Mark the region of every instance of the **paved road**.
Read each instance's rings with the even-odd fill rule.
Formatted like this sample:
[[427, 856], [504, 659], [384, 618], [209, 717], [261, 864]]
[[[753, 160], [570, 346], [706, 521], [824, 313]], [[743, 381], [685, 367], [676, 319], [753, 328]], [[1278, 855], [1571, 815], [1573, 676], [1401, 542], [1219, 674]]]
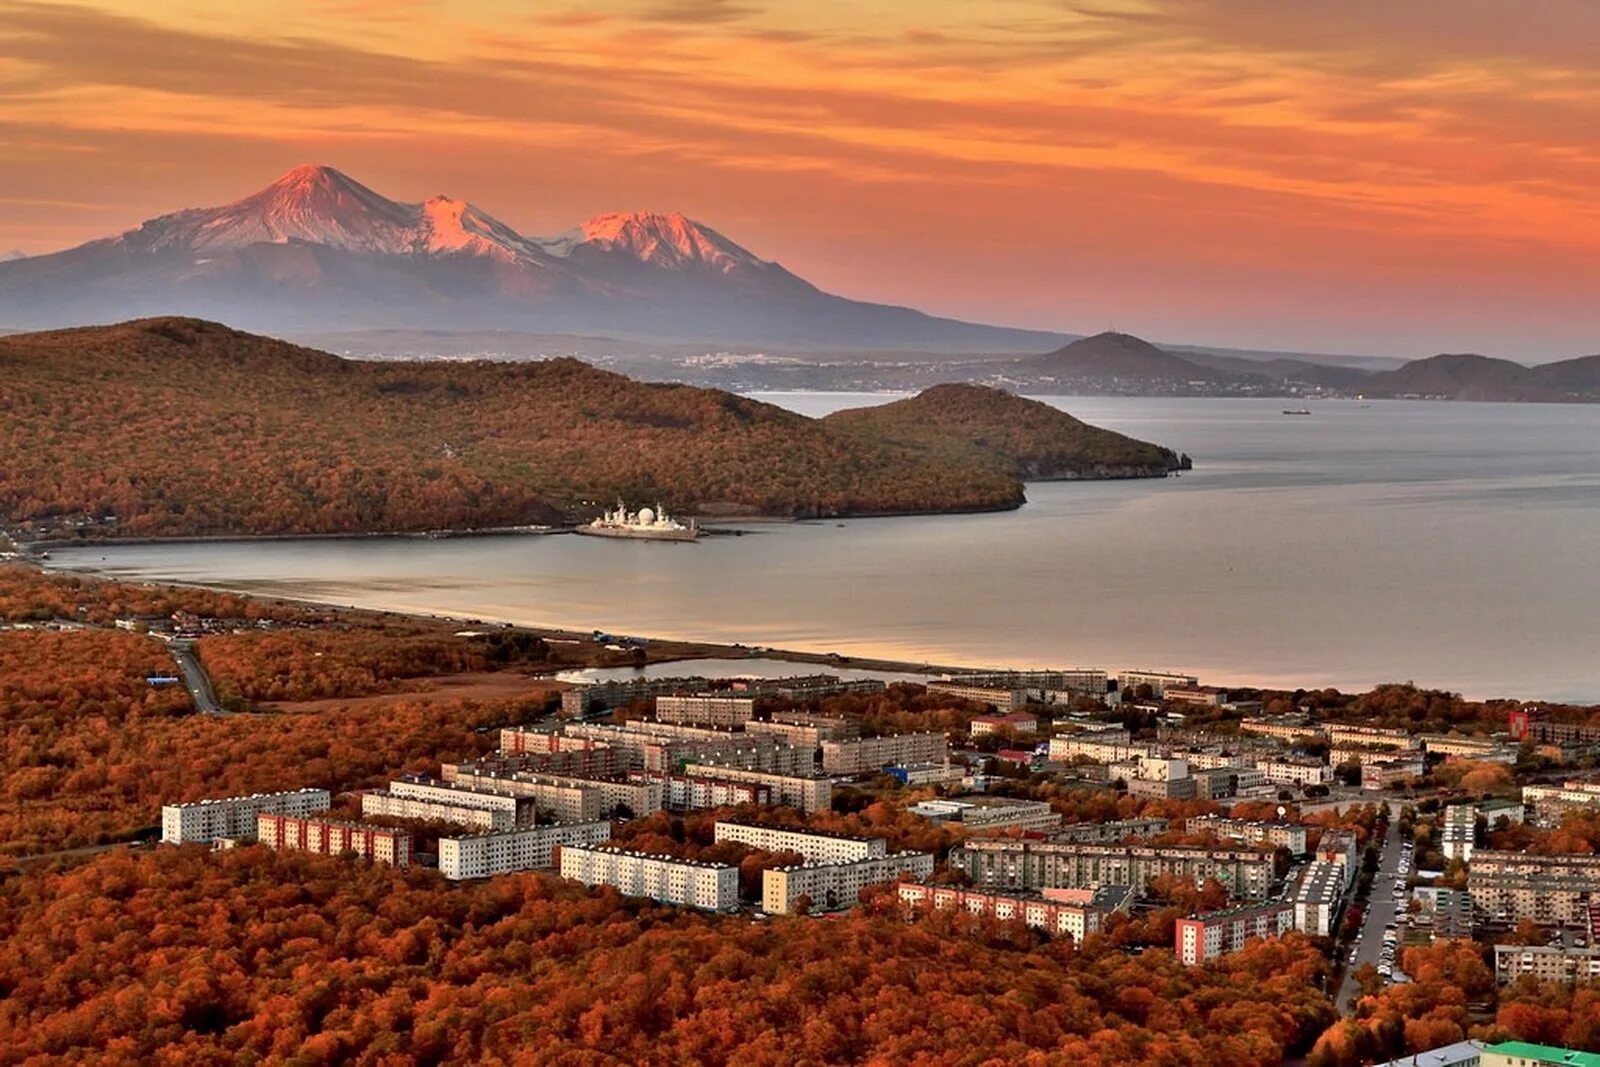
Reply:
[[1347, 969], [1336, 1002], [1341, 1013], [1347, 1013], [1359, 989], [1352, 975], [1360, 965], [1368, 963], [1378, 967], [1385, 926], [1394, 920], [1397, 915], [1393, 889], [1403, 842], [1397, 827], [1398, 810], [1391, 804], [1378, 871], [1375, 877], [1358, 947], [1357, 962], [1353, 965], [1346, 963]]
[[169, 647], [181, 671], [198, 710], [204, 713], [224, 716], [232, 714], [221, 707], [209, 680], [195, 653], [193, 641], [173, 640]]

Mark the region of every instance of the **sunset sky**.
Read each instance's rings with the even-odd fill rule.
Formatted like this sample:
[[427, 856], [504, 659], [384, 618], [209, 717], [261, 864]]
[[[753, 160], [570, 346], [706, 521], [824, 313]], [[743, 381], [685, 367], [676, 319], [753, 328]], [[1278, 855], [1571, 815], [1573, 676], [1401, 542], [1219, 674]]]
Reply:
[[1269, 0], [605, 0], [595, 3], [488, 0], [109, 0], [75, 5], [9, 0], [0, 5], [0, 251], [46, 252], [126, 229], [159, 212], [238, 199], [300, 162], [330, 163], [397, 200], [459, 195], [527, 233], [555, 233], [604, 210], [681, 210], [833, 292], [986, 321], [1090, 332], [1113, 326], [1157, 340], [1406, 356], [1469, 350], [1533, 361], [1600, 352], [1600, 4], [1593, 0], [1344, 0], [1334, 3]]

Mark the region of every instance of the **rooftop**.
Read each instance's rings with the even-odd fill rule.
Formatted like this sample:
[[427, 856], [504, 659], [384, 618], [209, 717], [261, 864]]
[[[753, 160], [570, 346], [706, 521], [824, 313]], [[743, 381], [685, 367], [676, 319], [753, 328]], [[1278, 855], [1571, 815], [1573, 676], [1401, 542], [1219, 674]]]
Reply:
[[1484, 1051], [1529, 1060], [1538, 1063], [1572, 1065], [1576, 1067], [1600, 1067], [1600, 1054], [1513, 1041], [1486, 1046]]

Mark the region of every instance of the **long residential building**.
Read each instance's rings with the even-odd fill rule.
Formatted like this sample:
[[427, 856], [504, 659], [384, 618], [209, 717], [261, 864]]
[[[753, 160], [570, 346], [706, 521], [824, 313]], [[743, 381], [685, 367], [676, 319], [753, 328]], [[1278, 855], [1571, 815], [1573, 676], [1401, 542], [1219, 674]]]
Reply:
[[1576, 810], [1600, 810], [1600, 782], [1592, 781], [1570, 780], [1559, 786], [1528, 785], [1522, 789], [1522, 798], [1529, 810], [1531, 823], [1542, 828], [1558, 827], [1568, 812]]
[[593, 822], [530, 827], [464, 836], [439, 838], [439, 870], [448, 880], [484, 878], [515, 871], [549, 868], [552, 864], [552, 852], [557, 846], [602, 844], [611, 837], [611, 824], [607, 819]]
[[439, 781], [418, 777], [391, 780], [386, 791], [390, 796], [452, 806], [482, 808], [504, 813], [494, 828], [508, 828], [519, 825], [531, 825], [537, 820], [538, 806], [533, 798], [517, 794], [516, 790], [500, 787], [501, 779], [496, 779], [473, 786], [450, 780]]
[[1293, 784], [1302, 786], [1328, 783], [1332, 781], [1332, 767], [1318, 760], [1284, 757], [1267, 757], [1254, 760], [1254, 768], [1262, 773], [1267, 781], [1282, 784]]
[[775, 804], [773, 789], [769, 784], [734, 781], [727, 778], [661, 774], [641, 771], [633, 771], [628, 774], [630, 780], [652, 780], [660, 783], [663, 790], [663, 806], [670, 811], [694, 811], [745, 804]]
[[1325, 725], [1324, 731], [1331, 747], [1380, 747], [1398, 750], [1407, 750], [1417, 748], [1418, 739], [1404, 730], [1343, 723], [1330, 723]]
[[1283, 715], [1285, 716], [1258, 718], [1244, 718], [1239, 725], [1240, 732], [1276, 738], [1285, 741], [1293, 741], [1323, 736], [1323, 727], [1310, 722], [1308, 717], [1301, 715]]
[[831, 806], [833, 779], [823, 776], [782, 775], [709, 763], [694, 763], [684, 767], [684, 773], [691, 777], [712, 778], [730, 782], [739, 782], [766, 787], [771, 791], [772, 803], [793, 807], [805, 813], [828, 810]]
[[410, 832], [406, 830], [327, 818], [305, 817], [263, 812], [257, 815], [256, 836], [261, 843], [274, 850], [304, 851], [333, 856], [351, 853], [379, 864], [409, 868], [413, 857], [413, 842]]
[[1047, 694], [1075, 694], [1103, 698], [1108, 688], [1108, 673], [1102, 670], [1086, 669], [1027, 671], [1008, 670], [986, 671], [966, 671], [947, 675], [940, 681], [994, 689], [1021, 691], [1043, 703], [1054, 703]]
[[928, 692], [960, 700], [991, 706], [1001, 713], [1009, 713], [1019, 711], [1028, 704], [1028, 694], [1021, 689], [999, 688], [980, 685], [969, 682], [968, 681], [930, 681], [926, 686]]
[[1492, 738], [1476, 737], [1448, 734], [1421, 734], [1417, 738], [1427, 755], [1443, 755], [1448, 759], [1467, 759], [1485, 762], [1514, 763], [1517, 757], [1517, 749]]
[[1152, 746], [1133, 742], [1128, 738], [1127, 731], [1115, 730], [1111, 731], [1090, 731], [1052, 737], [1049, 743], [1049, 758], [1054, 761], [1068, 761], [1080, 758], [1102, 763], [1112, 763], [1145, 757], [1153, 752]]
[[675, 694], [658, 696], [655, 700], [655, 716], [658, 721], [668, 723], [702, 724], [715, 726], [740, 727], [754, 717], [755, 698], [721, 693], [698, 693], [689, 695]]
[[[625, 776], [603, 777], [583, 777], [524, 771], [499, 771], [490, 762], [480, 761], [476, 763], [444, 765], [441, 772], [449, 784], [466, 790], [531, 798], [534, 810], [563, 822], [593, 821], [619, 812], [632, 817], [647, 816], [663, 809], [664, 787], [658, 779], [637, 781]], [[519, 823], [525, 825], [533, 820], [524, 817]]]
[[859, 735], [859, 726], [854, 720], [792, 712], [774, 714], [767, 720], [752, 720], [744, 724], [745, 733], [756, 736], [767, 736], [800, 749], [817, 750], [823, 740], [845, 739]]
[[1175, 953], [1180, 961], [1188, 965], [1198, 965], [1220, 956], [1240, 950], [1248, 940], [1278, 936], [1294, 928], [1295, 909], [1292, 904], [1282, 901], [1212, 912], [1177, 920], [1175, 930]]
[[1288, 897], [1293, 906], [1295, 927], [1308, 935], [1330, 937], [1335, 935], [1342, 914], [1341, 905], [1346, 888], [1345, 871], [1340, 865], [1319, 860], [1306, 864]]
[[1167, 832], [1170, 826], [1169, 820], [1158, 817], [1147, 817], [1100, 822], [1089, 822], [1069, 824], [1050, 834], [1050, 840], [1065, 843], [1117, 843], [1131, 837], [1153, 837]]
[[1542, 981], [1562, 982], [1570, 985], [1576, 982], [1600, 981], [1600, 947], [1573, 948], [1545, 945], [1500, 944], [1495, 946], [1495, 972], [1499, 984], [1508, 984], [1523, 976], [1532, 976]]
[[385, 790], [368, 790], [361, 793], [362, 816], [366, 818], [383, 817], [435, 822], [448, 822], [482, 831], [511, 830], [517, 825], [515, 811], [478, 805], [452, 804], [394, 794]]
[[770, 852], [796, 852], [808, 863], [848, 862], [882, 857], [887, 854], [885, 839], [863, 838], [825, 832], [800, 830], [729, 821], [719, 821], [714, 824], [714, 842], [732, 841], [758, 850]]
[[609, 847], [578, 845], [561, 845], [558, 850], [559, 871], [562, 877], [578, 881], [589, 886], [610, 885], [626, 896], [646, 897], [664, 903], [714, 910], [730, 910], [738, 905], [738, 869], [732, 866], [677, 859]]
[[1468, 886], [1474, 908], [1496, 921], [1515, 923], [1525, 919], [1542, 924], [1587, 924], [1590, 901], [1600, 896], [1600, 855], [1567, 853], [1539, 855], [1521, 852], [1481, 849], [1474, 851], [1468, 874]]
[[933, 875], [935, 857], [930, 853], [903, 852], [883, 856], [844, 862], [807, 864], [766, 870], [763, 874], [762, 908], [770, 914], [789, 914], [797, 910], [797, 902], [803, 897], [809, 900], [813, 911], [829, 911], [852, 907], [858, 903], [861, 890], [869, 886], [891, 882], [906, 874], [915, 880], [925, 880]]
[[866, 738], [827, 740], [820, 743], [822, 771], [827, 774], [853, 775], [876, 771], [887, 766], [913, 764], [939, 763], [949, 755], [948, 738], [941, 732], [917, 732]]
[[1130, 885], [1141, 895], [1150, 881], [1162, 875], [1175, 875], [1198, 882], [1211, 877], [1227, 887], [1232, 895], [1243, 900], [1265, 899], [1274, 875], [1273, 853], [1249, 849], [1210, 849], [1193, 847], [1098, 844], [989, 838], [968, 840], [950, 854], [950, 866], [964, 871], [978, 885], [1040, 890], [1049, 887], [1077, 888], [1108, 884]]
[[1183, 674], [1142, 669], [1120, 671], [1117, 677], [1119, 688], [1124, 691], [1137, 689], [1143, 686], [1148, 686], [1154, 699], [1162, 699], [1167, 688], [1198, 688], [1200, 683], [1198, 677]]
[[1238, 840], [1253, 844], [1265, 844], [1284, 848], [1295, 855], [1302, 855], [1308, 852], [1308, 828], [1302, 825], [1285, 821], [1257, 821], [1231, 818], [1214, 814], [1190, 817], [1186, 822], [1187, 831], [1209, 831], [1220, 837]]
[[990, 830], [1016, 827], [1026, 830], [1050, 831], [1059, 827], [1061, 819], [1048, 802], [979, 794], [952, 798], [937, 798], [928, 800], [907, 809], [912, 813], [938, 823], [953, 822], [977, 830]]
[[332, 798], [326, 789], [304, 788], [297, 790], [239, 796], [165, 805], [162, 809], [162, 841], [171, 844], [194, 843], [210, 843], [221, 837], [238, 837], [253, 835], [257, 828], [257, 816], [263, 812], [305, 816], [328, 810]]
[[1600, 725], [1593, 725], [1555, 721], [1551, 719], [1549, 709], [1535, 705], [1528, 705], [1508, 712], [1508, 729], [1512, 741], [1547, 744], [1585, 746], [1600, 745]]
[[1098, 932], [1111, 909], [1090, 904], [1065, 903], [1038, 896], [1026, 896], [903, 881], [898, 887], [899, 899], [908, 911], [962, 910], [975, 915], [987, 915], [1002, 920], [1020, 919], [1029, 927], [1043, 930], [1054, 936], [1069, 935], [1079, 944], [1087, 936]]

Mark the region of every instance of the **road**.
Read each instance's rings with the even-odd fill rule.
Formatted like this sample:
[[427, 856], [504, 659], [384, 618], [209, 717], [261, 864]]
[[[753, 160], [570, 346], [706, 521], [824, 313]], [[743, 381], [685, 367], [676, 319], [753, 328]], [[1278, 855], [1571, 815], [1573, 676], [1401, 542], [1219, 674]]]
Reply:
[[169, 646], [173, 656], [181, 670], [186, 684], [198, 710], [204, 713], [224, 716], [232, 714], [221, 707], [209, 680], [195, 653], [193, 641], [173, 640]]
[[1398, 812], [1391, 803], [1378, 870], [1374, 880], [1358, 946], [1357, 963], [1346, 965], [1346, 972], [1336, 1002], [1341, 1013], [1347, 1013], [1359, 990], [1352, 976], [1357, 967], [1369, 963], [1377, 968], [1383, 943], [1384, 928], [1395, 919], [1397, 914], [1393, 889], [1402, 850], [1403, 840], [1397, 828]]

